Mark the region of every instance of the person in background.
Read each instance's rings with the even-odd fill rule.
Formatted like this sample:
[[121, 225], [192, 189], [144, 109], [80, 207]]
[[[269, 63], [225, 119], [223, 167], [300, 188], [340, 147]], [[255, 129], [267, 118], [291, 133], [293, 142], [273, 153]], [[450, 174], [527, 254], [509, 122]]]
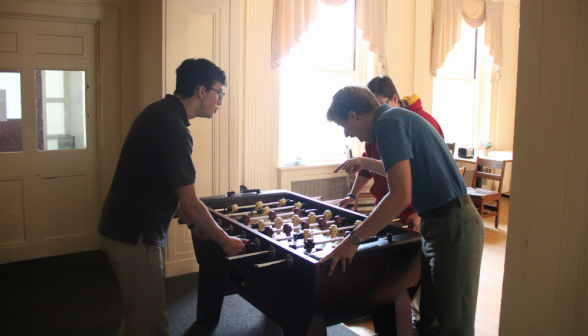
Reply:
[[210, 239], [219, 244], [229, 257], [245, 251], [244, 244], [240, 239], [229, 237], [215, 222], [197, 195], [195, 186], [196, 174], [191, 155], [193, 142], [189, 129], [189, 120], [195, 118], [211, 119], [222, 103], [226, 78], [224, 71], [206, 59], [187, 59], [176, 69], [176, 89], [174, 93], [146, 107], [137, 117], [133, 123], [124, 143], [113, 180], [103, 208], [99, 224], [99, 231], [102, 247], [106, 253], [119, 281], [122, 296], [124, 317], [119, 335], [169, 335], [169, 326], [165, 299], [163, 265], [161, 250], [166, 244], [169, 225], [175, 213], [188, 223], [193, 235], [201, 239]]
[[[423, 110], [420, 98], [415, 93], [411, 96], [405, 96], [401, 100], [392, 79], [388, 76], [375, 76], [367, 85], [368, 89], [373, 93], [380, 104], [386, 104], [391, 107], [401, 107], [413, 112], [424, 118], [438, 131], [442, 138], [444, 138], [443, 132], [437, 120], [430, 114]], [[339, 206], [343, 207], [347, 207], [351, 204], [356, 204], [359, 195], [369, 180], [373, 178], [373, 184], [370, 189], [370, 193], [374, 196], [376, 206], [388, 192], [388, 188], [386, 178], [377, 174], [372, 173], [364, 169], [358, 173], [351, 190], [347, 197], [340, 201]], [[399, 222], [403, 224], [408, 224], [410, 228], [415, 231], [420, 231], [420, 218], [410, 204], [399, 216]], [[375, 142], [365, 144], [365, 151], [361, 156], [381, 160]]]

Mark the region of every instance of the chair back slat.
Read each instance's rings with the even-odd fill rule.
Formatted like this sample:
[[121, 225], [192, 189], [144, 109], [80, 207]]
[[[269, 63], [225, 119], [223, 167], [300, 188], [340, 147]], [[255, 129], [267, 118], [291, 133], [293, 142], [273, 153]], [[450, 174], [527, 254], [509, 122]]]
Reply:
[[478, 157], [476, 165], [486, 167], [499, 169], [503, 169], [504, 165], [504, 161], [502, 160], [495, 160], [483, 158]]
[[476, 171], [474, 174], [475, 174], [477, 178], [482, 178], [494, 180], [496, 181], [500, 181], [501, 179], [501, 175], [497, 174], [496, 174], [481, 172]]
[[[476, 170], [473, 175], [472, 186], [476, 186], [477, 178], [484, 178], [499, 181], [498, 186], [498, 192], [501, 193], [502, 191], [502, 184], [504, 175], [505, 163], [503, 160], [496, 160], [478, 157], [476, 159]], [[477, 168], [481, 166], [489, 168], [501, 169], [500, 174], [495, 174], [477, 171]]]

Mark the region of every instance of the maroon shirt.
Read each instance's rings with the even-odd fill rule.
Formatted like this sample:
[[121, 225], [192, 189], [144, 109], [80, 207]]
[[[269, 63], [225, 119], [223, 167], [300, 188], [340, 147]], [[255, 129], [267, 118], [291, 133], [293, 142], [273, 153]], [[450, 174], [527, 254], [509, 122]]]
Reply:
[[[359, 172], [358, 175], [369, 179], [373, 178], [374, 182], [369, 192], [375, 197], [375, 204], [376, 206], [389, 191], [386, 177], [376, 174], [364, 169]], [[438, 131], [442, 138], [444, 138], [443, 132], [439, 124], [432, 115], [423, 110], [420, 98], [409, 106], [405, 108], [414, 112], [429, 122]], [[381, 160], [377, 148], [375, 141], [370, 142], [372, 143], [365, 143], [365, 151], [361, 156]], [[401, 223], [406, 223], [409, 216], [416, 212], [410, 204], [399, 216]]]

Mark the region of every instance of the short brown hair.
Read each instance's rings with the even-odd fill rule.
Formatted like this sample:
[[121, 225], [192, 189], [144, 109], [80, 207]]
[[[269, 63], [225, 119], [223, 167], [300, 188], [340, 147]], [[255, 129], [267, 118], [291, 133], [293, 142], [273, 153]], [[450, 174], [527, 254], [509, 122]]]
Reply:
[[184, 98], [189, 98], [193, 96], [196, 89], [200, 86], [204, 86], [207, 92], [211, 90], [212, 86], [219, 82], [224, 86], [226, 86], [226, 76], [224, 71], [209, 60], [200, 58], [200, 59], [189, 58], [183, 61], [181, 65], [176, 70], [176, 89], [173, 94], [178, 94]]
[[380, 105], [373, 94], [367, 88], [359, 86], [348, 86], [341, 89], [334, 95], [332, 103], [327, 112], [327, 120], [332, 121], [336, 118], [342, 120], [348, 120], [348, 111], [353, 111], [357, 114], [368, 114], [377, 110]]
[[367, 85], [368, 89], [375, 95], [380, 95], [387, 98], [392, 99], [395, 93], [400, 99], [400, 97], [393, 82], [389, 76], [383, 75], [385, 76], [377, 76], [372, 79]]

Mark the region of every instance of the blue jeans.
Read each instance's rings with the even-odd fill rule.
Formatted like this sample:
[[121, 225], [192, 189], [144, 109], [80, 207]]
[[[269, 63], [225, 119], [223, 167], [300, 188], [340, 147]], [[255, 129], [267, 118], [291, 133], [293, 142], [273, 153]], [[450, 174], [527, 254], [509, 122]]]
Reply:
[[485, 235], [484, 224], [479, 214], [471, 203], [449, 210], [445, 217], [425, 217], [421, 218], [422, 254], [421, 269], [422, 273], [421, 284], [422, 288], [420, 309], [421, 319], [416, 325], [420, 336], [437, 335], [448, 335], [455, 336], [475, 334], [474, 326], [480, 274], [481, 261]]

